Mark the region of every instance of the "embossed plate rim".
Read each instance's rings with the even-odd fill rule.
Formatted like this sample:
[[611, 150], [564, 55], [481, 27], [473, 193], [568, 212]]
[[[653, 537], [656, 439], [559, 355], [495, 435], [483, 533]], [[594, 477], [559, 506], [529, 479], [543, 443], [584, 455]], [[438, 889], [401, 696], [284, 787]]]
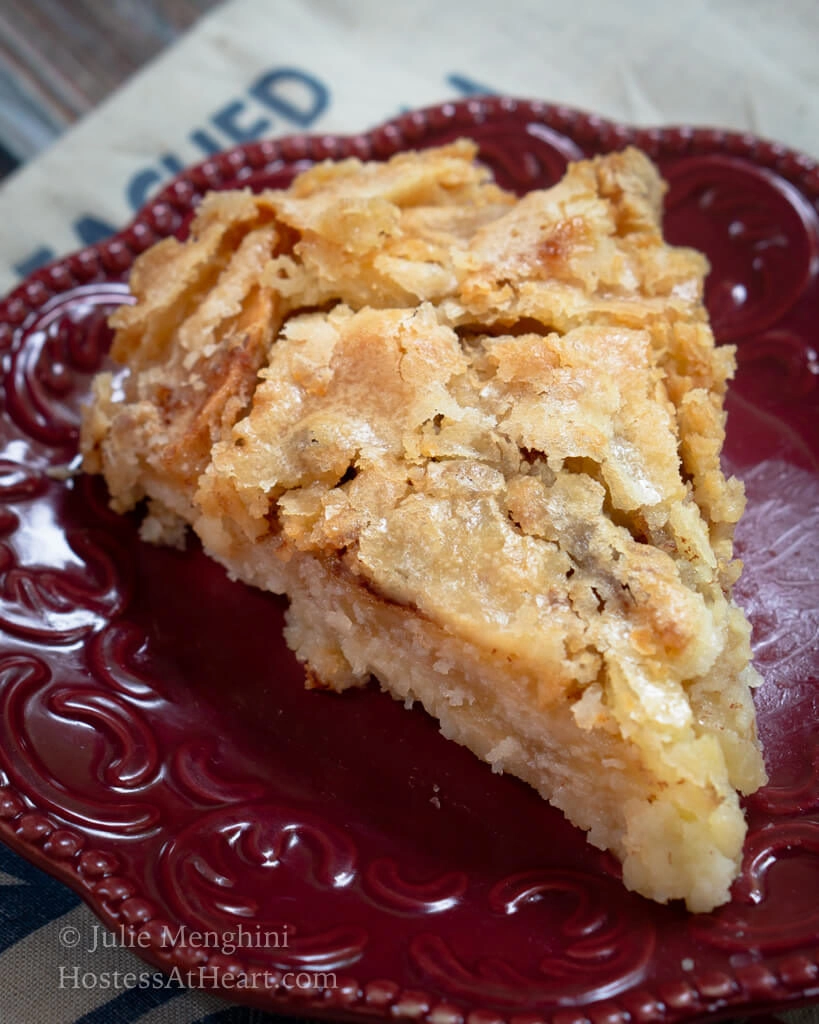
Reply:
[[[363, 134], [352, 135], [301, 135], [252, 143], [218, 154], [184, 171], [149, 201], [126, 228], [106, 241], [88, 247], [33, 272], [0, 303], [0, 352], [12, 346], [16, 331], [58, 296], [79, 286], [118, 281], [139, 253], [159, 239], [176, 231], [206, 190], [241, 185], [300, 163], [351, 155], [383, 159], [401, 150], [434, 141], [436, 133], [452, 130], [467, 132], [488, 122], [523, 133], [533, 124], [569, 140], [588, 154], [636, 144], [654, 158], [708, 155], [736, 158], [778, 174], [819, 203], [819, 167], [816, 161], [779, 144], [745, 133], [682, 126], [635, 128], [563, 106], [536, 101], [489, 97], [442, 104], [406, 114]], [[756, 963], [735, 969], [728, 986], [716, 987], [706, 974], [681, 974], [679, 985], [654, 991], [643, 985], [587, 1006], [564, 1007], [537, 1015], [567, 1024], [587, 1024], [587, 1014], [600, 1019], [679, 1020], [705, 1016], [725, 1016], [743, 1009], [795, 1005], [819, 994], [819, 949], [797, 955], [766, 954]], [[117, 876], [115, 857], [89, 848], [81, 834], [53, 823], [27, 794], [9, 785], [0, 788], [0, 838], [24, 857], [53, 874], [76, 890], [106, 924], [139, 923], [142, 910], [139, 893], [130, 893], [114, 911], [107, 896]], [[351, 977], [341, 989], [298, 996], [248, 994], [246, 1000], [273, 1010], [352, 1019], [409, 1017], [435, 1024], [458, 1024], [466, 1016], [476, 1024], [483, 1019], [480, 1006], [452, 1006], [391, 979], [371, 984], [364, 990]], [[157, 945], [146, 952], [150, 960], [162, 967], [184, 962], [191, 950], [176, 949], [171, 960]], [[493, 1013], [493, 1024], [503, 1024], [503, 1019]], [[208, 961], [218, 967], [218, 953]]]

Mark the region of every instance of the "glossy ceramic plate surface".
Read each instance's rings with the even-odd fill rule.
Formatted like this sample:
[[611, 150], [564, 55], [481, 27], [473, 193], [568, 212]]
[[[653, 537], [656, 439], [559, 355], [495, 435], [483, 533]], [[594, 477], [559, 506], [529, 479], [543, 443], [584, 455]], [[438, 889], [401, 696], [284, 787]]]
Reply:
[[[37, 272], [0, 305], [4, 401], [0, 466], [0, 835], [14, 849], [64, 880], [153, 963], [257, 978], [257, 987], [224, 994], [277, 1010], [356, 1019], [405, 1017], [439, 1024], [556, 1021], [565, 1024], [667, 1021], [796, 1003], [819, 996], [819, 654], [819, 437], [818, 334], [819, 172], [810, 160], [754, 138], [687, 129], [635, 130], [544, 103], [476, 100], [408, 115], [365, 136], [263, 141], [211, 159], [175, 181], [119, 236]], [[557, 181], [568, 160], [635, 142], [657, 160], [668, 181], [666, 228], [670, 241], [699, 246], [713, 262], [707, 297], [718, 339], [738, 345], [739, 371], [731, 393], [726, 461], [747, 483], [748, 509], [737, 536], [746, 571], [736, 593], [753, 621], [757, 662], [766, 680], [756, 697], [771, 783], [747, 802], [749, 829], [744, 865], [729, 906], [699, 917], [628, 894], [618, 880], [617, 867], [523, 784], [500, 775], [439, 735], [434, 722], [419, 711], [408, 712], [374, 687], [342, 696], [303, 691], [301, 670], [281, 640], [282, 602], [234, 583], [192, 543], [184, 553], [140, 544], [134, 519], [111, 514], [99, 479], [54, 480], [48, 469], [68, 462], [76, 451], [77, 407], [111, 340], [105, 317], [128, 293], [123, 282], [136, 254], [163, 235], [184, 233], [192, 208], [208, 188], [281, 186], [315, 160], [352, 154], [373, 158], [471, 135], [502, 184], [523, 191]], [[284, 977], [292, 971], [312, 972], [313, 987], [289, 989]], [[223, 936], [221, 951], [189, 939], [193, 931]]]

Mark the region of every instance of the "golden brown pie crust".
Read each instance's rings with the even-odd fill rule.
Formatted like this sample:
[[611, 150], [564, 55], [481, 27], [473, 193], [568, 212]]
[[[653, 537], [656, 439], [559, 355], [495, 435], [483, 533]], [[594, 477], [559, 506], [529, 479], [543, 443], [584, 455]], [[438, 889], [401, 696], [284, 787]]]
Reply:
[[340, 690], [375, 677], [396, 698], [421, 701], [444, 731], [493, 765], [522, 777], [622, 860], [625, 884], [658, 901], [681, 897], [697, 912], [724, 902], [738, 867], [746, 827], [736, 792], [751, 793], [766, 779], [755, 731], [748, 623], [729, 595], [741, 566], [733, 559], [732, 536], [744, 502], [741, 485], [721, 472], [725, 388], [734, 367], [733, 349], [715, 346], [701, 296], [707, 261], [698, 253], [665, 244], [659, 223], [664, 184], [647, 157], [634, 149], [571, 165], [559, 185], [518, 199], [495, 186], [464, 139], [443, 148], [399, 155], [385, 164], [325, 163], [304, 173], [285, 191], [223, 193], [205, 198], [187, 241], [165, 240], [138, 259], [130, 283], [138, 302], [114, 314], [116, 371], [98, 376], [81, 435], [86, 470], [104, 473], [117, 511], [148, 500], [143, 537], [181, 545], [188, 525], [234, 577], [290, 597], [287, 637], [313, 684]]

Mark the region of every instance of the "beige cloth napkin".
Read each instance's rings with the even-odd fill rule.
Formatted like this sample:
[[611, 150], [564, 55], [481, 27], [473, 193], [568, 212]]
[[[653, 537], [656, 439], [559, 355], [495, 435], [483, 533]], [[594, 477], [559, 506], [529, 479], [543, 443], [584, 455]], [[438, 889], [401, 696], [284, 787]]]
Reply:
[[638, 124], [693, 123], [750, 130], [819, 157], [819, 3], [815, 0], [691, 0], [681, 3], [635, 0], [421, 0], [399, 5], [377, 0], [230, 0], [61, 140], [0, 187], [0, 293], [31, 268], [123, 226], [148, 195], [184, 165], [202, 159], [209, 148], [224, 148], [259, 134], [282, 135], [297, 132], [358, 132], [409, 108], [483, 91], [552, 100]]

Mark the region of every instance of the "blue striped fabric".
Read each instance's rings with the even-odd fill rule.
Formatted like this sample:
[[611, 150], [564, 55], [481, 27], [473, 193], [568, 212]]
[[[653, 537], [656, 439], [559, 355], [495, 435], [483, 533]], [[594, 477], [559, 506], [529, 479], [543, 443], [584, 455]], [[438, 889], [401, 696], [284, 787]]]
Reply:
[[[163, 984], [163, 979], [129, 950], [118, 948], [92, 949], [98, 921], [74, 892], [0, 844], [0, 1024], [275, 1024], [307, 1024], [294, 1018], [278, 1017], [257, 1010], [229, 1004], [209, 994]], [[114, 972], [136, 974], [153, 980], [150, 986], [99, 985], [100, 977], [113, 977]], [[67, 940], [74, 935], [79, 940], [75, 948]]]
[[[80, 903], [79, 897], [66, 887], [19, 857], [6, 847], [0, 844], [0, 921], [0, 955], [29, 934]], [[2, 1008], [2, 988], [0, 988], [0, 1008]], [[0, 983], [3, 973], [0, 969]]]

